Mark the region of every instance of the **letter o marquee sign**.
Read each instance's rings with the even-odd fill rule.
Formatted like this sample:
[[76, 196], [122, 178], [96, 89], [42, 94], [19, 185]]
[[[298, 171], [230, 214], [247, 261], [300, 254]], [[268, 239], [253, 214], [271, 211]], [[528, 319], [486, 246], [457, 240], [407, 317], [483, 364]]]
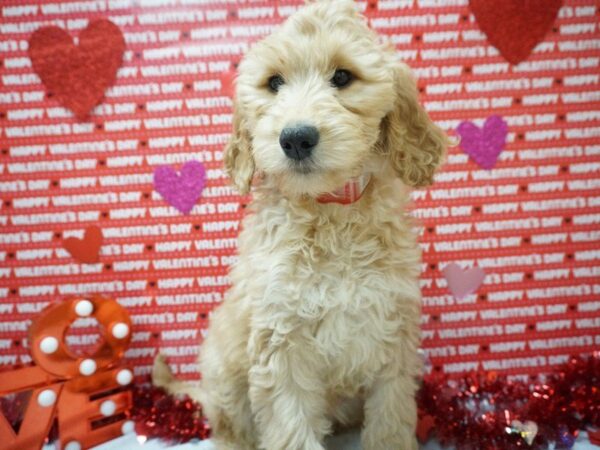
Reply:
[[[109, 367], [123, 357], [125, 351], [131, 339], [131, 322], [127, 311], [115, 301], [101, 297], [96, 296], [89, 298], [76, 298], [51, 305], [44, 310], [41, 317], [32, 324], [29, 331], [31, 347], [31, 355], [36, 364], [47, 372], [59, 377], [69, 379], [81, 375], [87, 376]], [[94, 317], [100, 323], [102, 330], [102, 344], [92, 356], [78, 357], [70, 351], [64, 339], [69, 327], [75, 320], [86, 317]]]

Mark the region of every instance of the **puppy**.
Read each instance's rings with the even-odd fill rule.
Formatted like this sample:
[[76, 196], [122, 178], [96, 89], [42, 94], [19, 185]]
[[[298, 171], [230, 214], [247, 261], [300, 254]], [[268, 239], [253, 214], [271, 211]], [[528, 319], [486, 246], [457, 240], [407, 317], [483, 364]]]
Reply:
[[253, 197], [239, 237], [239, 260], [230, 271], [232, 285], [222, 305], [214, 311], [199, 359], [202, 382], [197, 390], [173, 381], [161, 360], [156, 361], [155, 382], [166, 386], [173, 392], [187, 392], [201, 403], [212, 428], [214, 441], [218, 450], [324, 450], [323, 440], [334, 428], [362, 425], [361, 441], [363, 450], [416, 450], [415, 429], [417, 418], [415, 395], [422, 366], [417, 352], [420, 342], [420, 253], [412, 223], [406, 212], [410, 188], [431, 185], [434, 172], [442, 160], [448, 140], [418, 103], [416, 86], [406, 66], [397, 60], [393, 47], [382, 43], [349, 1], [310, 3], [287, 20], [278, 30], [252, 47], [239, 66], [233, 121], [233, 134], [224, 154], [225, 169], [241, 193], [247, 193], [254, 182]]

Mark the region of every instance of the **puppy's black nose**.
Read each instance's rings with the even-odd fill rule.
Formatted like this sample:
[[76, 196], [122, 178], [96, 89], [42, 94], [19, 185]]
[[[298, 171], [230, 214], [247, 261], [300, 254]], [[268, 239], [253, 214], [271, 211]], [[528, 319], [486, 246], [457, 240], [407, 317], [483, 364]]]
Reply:
[[319, 133], [316, 127], [312, 126], [301, 125], [296, 127], [287, 127], [282, 130], [279, 140], [281, 146], [285, 154], [290, 158], [296, 160], [302, 160], [310, 156], [313, 149], [319, 142]]

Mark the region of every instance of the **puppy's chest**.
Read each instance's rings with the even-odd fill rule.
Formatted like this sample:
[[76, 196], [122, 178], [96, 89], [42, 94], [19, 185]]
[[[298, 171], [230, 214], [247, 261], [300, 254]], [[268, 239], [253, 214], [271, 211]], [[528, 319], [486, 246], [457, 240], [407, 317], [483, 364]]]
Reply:
[[314, 270], [313, 276], [304, 278], [298, 283], [297, 298], [294, 314], [304, 318], [306, 327], [311, 329], [316, 352], [324, 358], [322, 370], [332, 391], [352, 392], [371, 383], [372, 378], [383, 364], [387, 363], [397, 349], [402, 321], [397, 311], [398, 287], [393, 281], [398, 272], [386, 262], [389, 249], [382, 248], [379, 243], [372, 242], [358, 253], [356, 246], [349, 245], [345, 252], [323, 255], [324, 259], [305, 263]]
[[[342, 311], [359, 314], [363, 310], [389, 306], [391, 294], [399, 289], [399, 281], [412, 271], [418, 258], [418, 251], [412, 237], [403, 231], [401, 223], [389, 223], [387, 229], [377, 228], [367, 220], [347, 223], [328, 223], [322, 226], [308, 223], [295, 223], [294, 218], [264, 217], [258, 215], [248, 226], [249, 233], [243, 239], [245, 245], [240, 250], [240, 265], [252, 269], [251, 283], [256, 292], [259, 302], [300, 317], [309, 321], [324, 319], [328, 313], [336, 314]], [[256, 236], [256, 229], [263, 230]]]
[[328, 376], [330, 384], [344, 389], [356, 388], [389, 359], [392, 353], [402, 322], [397, 310], [402, 268], [397, 256], [404, 250], [386, 244], [376, 233], [371, 233], [348, 226], [336, 229], [310, 229], [302, 239], [296, 240], [291, 232], [290, 238], [263, 255], [269, 262], [272, 275], [264, 287], [270, 311], [277, 311], [278, 320], [294, 323], [296, 327], [308, 328], [314, 339], [315, 351], [322, 356], [325, 363], [323, 370]]
[[[376, 303], [378, 299], [386, 294], [381, 289], [388, 279], [395, 276], [397, 271], [393, 264], [393, 255], [399, 251], [386, 245], [375, 233], [361, 232], [348, 225], [347, 227], [321, 229], [317, 227], [305, 232], [304, 237], [297, 240], [292, 238], [270, 254], [275, 266], [281, 266], [288, 276], [290, 298], [297, 300], [297, 311], [299, 315], [308, 319], [323, 319], [326, 313], [341, 310], [357, 312]], [[282, 280], [274, 277], [273, 282], [277, 284]], [[292, 254], [289, 249], [294, 249]]]

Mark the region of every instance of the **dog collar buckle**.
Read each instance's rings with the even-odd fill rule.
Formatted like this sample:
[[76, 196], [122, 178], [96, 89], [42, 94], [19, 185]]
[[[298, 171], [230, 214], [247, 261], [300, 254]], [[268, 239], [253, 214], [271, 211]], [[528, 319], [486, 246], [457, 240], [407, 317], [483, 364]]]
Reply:
[[364, 191], [368, 185], [371, 179], [370, 174], [364, 174], [355, 178], [354, 178], [349, 181], [342, 187], [332, 192], [321, 195], [316, 199], [320, 203], [337, 203], [346, 205], [351, 204], [360, 199]]

